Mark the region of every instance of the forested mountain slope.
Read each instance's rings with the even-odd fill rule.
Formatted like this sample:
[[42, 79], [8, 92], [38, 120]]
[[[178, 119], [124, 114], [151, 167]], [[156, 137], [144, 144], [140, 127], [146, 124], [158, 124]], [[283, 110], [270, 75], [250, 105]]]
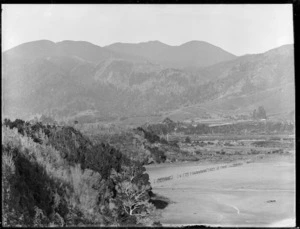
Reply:
[[57, 43], [46, 41], [39, 41], [24, 44], [3, 53], [2, 74], [3, 112], [5, 116], [18, 117], [28, 117], [28, 115], [46, 113], [53, 116], [57, 119], [65, 118], [78, 120], [82, 122], [93, 122], [101, 120], [112, 120], [127, 116], [159, 114], [170, 111], [181, 111], [186, 106], [205, 107], [208, 112], [215, 110], [238, 112], [247, 112], [259, 105], [265, 106], [267, 113], [282, 113], [289, 114], [294, 111], [294, 68], [293, 45], [286, 45], [261, 54], [249, 55], [240, 57], [204, 68], [183, 69], [171, 68], [138, 57], [139, 53], [135, 56], [127, 54], [121, 54], [84, 42], [74, 42], [68, 41]]

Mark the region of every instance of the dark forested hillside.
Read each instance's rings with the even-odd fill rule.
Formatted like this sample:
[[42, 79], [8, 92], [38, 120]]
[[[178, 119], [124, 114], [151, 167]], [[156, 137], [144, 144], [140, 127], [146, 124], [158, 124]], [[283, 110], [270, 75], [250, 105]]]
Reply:
[[11, 226], [69, 226], [92, 225], [152, 225], [155, 220], [154, 206], [149, 202], [151, 188], [148, 174], [144, 173], [145, 169], [139, 162], [131, 160], [119, 151], [107, 144], [94, 144], [73, 127], [50, 125], [45, 125], [39, 122], [31, 123], [20, 120], [11, 121], [6, 119], [2, 127], [2, 178], [3, 224]]

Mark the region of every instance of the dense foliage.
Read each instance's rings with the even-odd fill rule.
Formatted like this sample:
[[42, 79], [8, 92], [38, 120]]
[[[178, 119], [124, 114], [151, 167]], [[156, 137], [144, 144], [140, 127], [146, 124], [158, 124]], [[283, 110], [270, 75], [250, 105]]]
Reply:
[[84, 225], [131, 225], [144, 224], [151, 225], [154, 221], [154, 207], [149, 201], [151, 188], [148, 175], [140, 163], [129, 159], [118, 150], [108, 144], [95, 144], [71, 126], [45, 125], [39, 122], [31, 123], [20, 120], [11, 121], [6, 119], [2, 127], [2, 177], [3, 223], [7, 226], [61, 226]]

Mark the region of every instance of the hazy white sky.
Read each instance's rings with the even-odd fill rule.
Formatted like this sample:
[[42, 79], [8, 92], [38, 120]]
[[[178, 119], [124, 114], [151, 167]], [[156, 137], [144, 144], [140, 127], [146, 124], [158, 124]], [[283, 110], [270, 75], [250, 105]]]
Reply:
[[199, 4], [193, 5], [103, 5], [56, 5], [52, 4], [34, 5], [13, 5], [2, 5], [2, 51], [6, 50], [22, 43], [35, 40], [46, 39], [56, 42], [64, 40], [84, 40], [100, 46], [104, 46], [116, 42], [125, 42], [134, 43], [157, 40], [170, 45], [178, 45], [193, 40], [202, 40], [222, 48], [236, 55], [241, 55], [249, 53], [260, 53], [284, 44], [293, 43], [293, 27], [292, 4], [262, 5], [250, 5], [246, 4], [234, 5], [203, 5]]

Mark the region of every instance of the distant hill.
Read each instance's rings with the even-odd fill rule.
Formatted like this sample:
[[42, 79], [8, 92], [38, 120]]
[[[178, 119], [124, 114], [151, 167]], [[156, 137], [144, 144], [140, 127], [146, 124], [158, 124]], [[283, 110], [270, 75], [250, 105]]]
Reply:
[[260, 105], [264, 106], [270, 117], [294, 119], [293, 115], [295, 110], [294, 65], [294, 52], [293, 45], [284, 45], [261, 54], [247, 55], [237, 58], [235, 60], [223, 62], [209, 67], [191, 71], [195, 74], [199, 76], [203, 84], [199, 86], [192, 87], [189, 91], [190, 94], [207, 95], [206, 100], [199, 102], [199, 96], [190, 96], [190, 106], [186, 107], [182, 107], [171, 113], [178, 118], [182, 117], [186, 118], [191, 117], [195, 118], [207, 112], [225, 115], [225, 114], [232, 115], [251, 112]]
[[124, 43], [117, 43], [104, 47], [104, 48], [120, 53], [128, 54], [133, 55], [137, 55], [145, 58], [154, 63], [160, 64], [169, 67], [175, 68], [196, 67], [203, 67], [215, 64], [224, 61], [231, 60], [236, 58], [236, 56], [218, 47], [203, 41], [191, 41], [183, 44], [179, 46], [172, 46], [162, 43], [158, 41], [150, 41], [136, 44]]
[[4, 60], [17, 59], [17, 58], [24, 59], [33, 59], [46, 57], [53, 56], [61, 56], [76, 57], [89, 62], [97, 63], [101, 61], [105, 60], [109, 58], [120, 58], [137, 59], [137, 58], [129, 55], [117, 53], [85, 41], [73, 41], [67, 40], [55, 43], [51, 41], [47, 40], [40, 40], [22, 44], [18, 46], [6, 51], [3, 56]]
[[[282, 46], [261, 54], [248, 55], [225, 61], [211, 66], [191, 69], [186, 68], [182, 69], [171, 68], [139, 57], [139, 52], [128, 54], [121, 53], [96, 46], [87, 42], [79, 42], [67, 41], [56, 43], [48, 41], [38, 41], [24, 44], [3, 53], [2, 72], [2, 110], [4, 115], [23, 118], [31, 114], [42, 113], [50, 114], [56, 117], [74, 119], [84, 122], [107, 121], [119, 118], [168, 114], [175, 114], [179, 117], [188, 118], [194, 116], [201, 116], [203, 109], [205, 113], [234, 114], [248, 112], [260, 105], [264, 106], [268, 114], [290, 117], [294, 110], [294, 70], [293, 45]], [[166, 45], [159, 43], [158, 45], [165, 47]], [[185, 45], [193, 45], [193, 42]]]

